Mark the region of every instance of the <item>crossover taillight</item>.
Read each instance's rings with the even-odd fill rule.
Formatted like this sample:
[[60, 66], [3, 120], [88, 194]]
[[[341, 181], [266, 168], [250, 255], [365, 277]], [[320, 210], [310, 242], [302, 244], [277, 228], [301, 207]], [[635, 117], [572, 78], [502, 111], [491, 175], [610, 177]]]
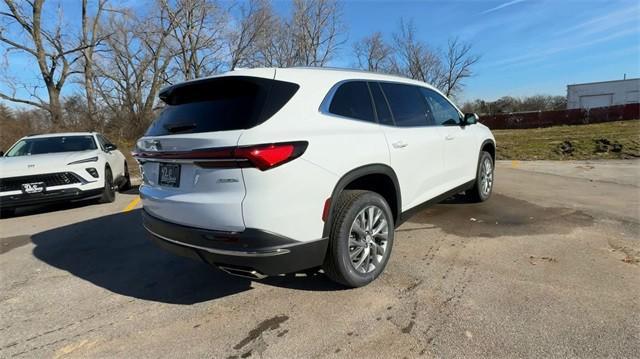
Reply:
[[283, 144], [273, 144], [262, 146], [241, 147], [236, 149], [235, 153], [235, 157], [239, 159], [246, 159], [254, 166], [262, 170], [272, 168], [288, 161], [294, 158], [295, 150], [296, 150], [294, 144], [288, 143]]
[[296, 158], [303, 154], [308, 144], [305, 140], [296, 142], [278, 143], [235, 147], [199, 149], [188, 151], [162, 152], [147, 152], [145, 151], [132, 153], [139, 161], [152, 160], [186, 160], [193, 161], [195, 165], [205, 168], [256, 167], [262, 171], [279, 166]]

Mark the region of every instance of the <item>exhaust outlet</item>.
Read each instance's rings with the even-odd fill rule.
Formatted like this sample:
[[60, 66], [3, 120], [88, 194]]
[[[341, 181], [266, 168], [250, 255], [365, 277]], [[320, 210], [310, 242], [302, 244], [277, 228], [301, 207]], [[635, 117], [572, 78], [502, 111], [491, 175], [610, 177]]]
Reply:
[[238, 268], [234, 267], [222, 266], [218, 266], [219, 269], [231, 275], [252, 279], [263, 279], [267, 277], [267, 275], [261, 273], [255, 270], [251, 269]]

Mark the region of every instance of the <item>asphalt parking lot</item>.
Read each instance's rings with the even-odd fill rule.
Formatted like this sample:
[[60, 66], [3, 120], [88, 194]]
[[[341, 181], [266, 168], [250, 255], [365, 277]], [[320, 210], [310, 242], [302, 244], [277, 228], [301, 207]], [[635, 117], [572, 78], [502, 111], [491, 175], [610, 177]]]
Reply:
[[0, 357], [214, 357], [218, 358], [373, 357], [638, 357], [640, 348], [640, 161], [574, 162], [499, 162], [493, 198], [482, 204], [464, 204], [456, 197], [423, 211], [398, 229], [390, 263], [381, 278], [365, 288], [347, 291], [329, 282], [321, 273], [302, 273], [255, 282], [227, 275], [204, 264], [167, 254], [146, 239], [140, 220], [136, 191], [120, 195], [114, 204], [69, 205], [20, 211], [16, 217], [0, 220]]

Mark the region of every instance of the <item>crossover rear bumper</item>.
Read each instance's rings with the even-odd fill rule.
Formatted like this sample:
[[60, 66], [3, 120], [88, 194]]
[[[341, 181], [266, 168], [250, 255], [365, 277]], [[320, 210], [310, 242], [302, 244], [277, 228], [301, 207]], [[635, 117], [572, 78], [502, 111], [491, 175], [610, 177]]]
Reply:
[[242, 272], [252, 273], [251, 277], [258, 278], [268, 275], [275, 275], [294, 272], [318, 266], [323, 263], [327, 248], [328, 240], [324, 239], [306, 242], [302, 242], [262, 230], [248, 228], [241, 232], [225, 232], [208, 230], [175, 224], [156, 218], [143, 210], [143, 225], [149, 233], [152, 240], [161, 247], [174, 253], [183, 256], [202, 260], [233, 274], [238, 274]]

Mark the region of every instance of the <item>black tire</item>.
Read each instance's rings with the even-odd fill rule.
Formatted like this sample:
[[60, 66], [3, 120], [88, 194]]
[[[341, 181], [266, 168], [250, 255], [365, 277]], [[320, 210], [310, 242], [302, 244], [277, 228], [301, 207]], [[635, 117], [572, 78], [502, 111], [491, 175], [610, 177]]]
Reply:
[[4, 209], [0, 209], [0, 218], [7, 218], [11, 217], [15, 215], [15, 208], [2, 208]]
[[116, 194], [115, 187], [113, 183], [113, 176], [111, 171], [109, 167], [106, 167], [104, 177], [105, 175], [105, 186], [101, 197], [99, 200], [100, 203], [111, 203], [115, 201]]
[[[394, 222], [391, 210], [384, 198], [375, 192], [359, 190], [347, 190], [342, 192], [335, 203], [333, 220], [327, 253], [323, 267], [325, 274], [332, 280], [345, 286], [354, 288], [366, 285], [374, 280], [381, 274], [385, 267], [392, 251], [394, 235]], [[366, 238], [355, 238], [360, 236], [354, 230], [352, 238], [352, 230], [358, 215], [372, 207], [380, 210], [380, 215], [378, 221], [373, 221], [372, 227], [382, 228], [382, 219], [386, 220], [386, 244], [383, 249], [381, 235], [371, 236], [372, 230], [363, 231], [367, 233]], [[374, 250], [377, 255], [368, 257], [371, 261], [365, 260], [367, 269], [364, 269], [365, 264], [360, 265], [360, 270], [356, 269], [357, 263], [353, 263], [350, 254], [354, 254], [361, 247], [359, 259], [365, 258], [365, 253], [370, 253]], [[351, 246], [351, 239], [363, 245]], [[359, 262], [357, 255], [355, 261]], [[373, 263], [373, 257], [377, 260]], [[366, 212], [364, 216], [369, 216]], [[382, 254], [377, 254], [382, 250]]]
[[[479, 202], [483, 202], [489, 199], [491, 195], [494, 181], [495, 166], [493, 159], [489, 153], [483, 150], [480, 154], [477, 166], [476, 179], [473, 188], [465, 192], [465, 194], [467, 201], [475, 203]], [[488, 190], [485, 189], [483, 181], [487, 179], [485, 171], [487, 163], [490, 167], [490, 170]]]
[[119, 189], [121, 192], [129, 190], [131, 187], [130, 175], [129, 172], [127, 164], [125, 160], [124, 167], [124, 173], [125, 171], [124, 177], [124, 181], [122, 185], [121, 185]]

